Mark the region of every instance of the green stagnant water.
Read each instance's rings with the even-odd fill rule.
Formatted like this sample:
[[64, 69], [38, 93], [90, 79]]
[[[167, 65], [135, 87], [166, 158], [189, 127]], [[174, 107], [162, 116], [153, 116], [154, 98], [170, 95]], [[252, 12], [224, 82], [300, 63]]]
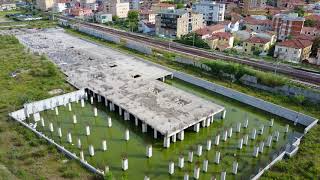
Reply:
[[[201, 128], [199, 134], [191, 130], [185, 130], [185, 140], [172, 143], [169, 149], [163, 148], [163, 137], [158, 137], [158, 139], [153, 139], [153, 130], [148, 126], [148, 133], [141, 133], [141, 121], [137, 128], [134, 124], [134, 120], [129, 121], [125, 121], [119, 116], [118, 111], [111, 112], [101, 103], [95, 102], [93, 106], [87, 102], [85, 107], [81, 108], [80, 103], [72, 102], [72, 110], [70, 113], [67, 107], [63, 106], [59, 107], [59, 115], [55, 116], [55, 111], [51, 110], [41, 112], [41, 116], [44, 118], [46, 126], [43, 128], [38, 124], [37, 129], [43, 132], [79, 156], [80, 151], [77, 147], [77, 139], [81, 138], [82, 144], [82, 148], [85, 154], [85, 158], [89, 163], [98, 168], [104, 170], [105, 165], [108, 165], [113, 175], [116, 179], [143, 179], [146, 174], [152, 179], [182, 179], [185, 173], [189, 173], [190, 178], [193, 177], [193, 170], [195, 165], [199, 165], [201, 169], [200, 175], [200, 179], [209, 179], [213, 176], [219, 179], [222, 171], [227, 171], [227, 179], [247, 179], [256, 173], [260, 168], [264, 167], [289, 140], [303, 131], [302, 127], [297, 127], [290, 123], [290, 129], [288, 134], [284, 133], [285, 126], [288, 122], [285, 120], [243, 104], [234, 101], [230, 99], [213, 93], [176, 79], [167, 81], [167, 83], [208, 100], [212, 101], [225, 107], [227, 111], [226, 119], [222, 120], [216, 117], [213, 124], [209, 127]], [[278, 142], [273, 142], [271, 148], [265, 147], [263, 153], [256, 158], [252, 157], [254, 146], [267, 139], [269, 135], [273, 134], [276, 130], [280, 130], [280, 137]], [[220, 141], [220, 146], [214, 146], [214, 141], [215, 137], [219, 132], [222, 136], [224, 129], [233, 127], [233, 135], [226, 142]], [[258, 135], [254, 141], [250, 139], [252, 129], [257, 128], [257, 133], [261, 125], [265, 125], [264, 135]], [[245, 117], [249, 117], [249, 125], [247, 129], [242, 128], [240, 133], [235, 132], [236, 122], [244, 123]], [[249, 134], [249, 141], [247, 146], [243, 146], [242, 150], [237, 149], [239, 139], [246, 134]], [[126, 172], [121, 170], [121, 160], [123, 156], [128, 156], [129, 168]], [[177, 168], [179, 155], [183, 155], [185, 159], [185, 167], [182, 169]], [[153, 155], [150, 159], [146, 157], [146, 146], [150, 144], [153, 146]], [[239, 164], [237, 176], [232, 174], [232, 162], [236, 160]], [[169, 161], [174, 161], [175, 165], [175, 171], [173, 175], [169, 175], [168, 171], [169, 167]], [[198, 157], [195, 152], [198, 144], [203, 144], [203, 152], [202, 156]], [[209, 160], [208, 172], [202, 172], [202, 166], [204, 158]], [[191, 148], [194, 152], [194, 158], [192, 163], [187, 162], [187, 155]], [[221, 160], [220, 164], [214, 164], [216, 150], [221, 152]], [[130, 131], [130, 141], [124, 141], [124, 132], [127, 127]], [[88, 147], [91, 143], [95, 149], [95, 156], [90, 157]], [[212, 150], [206, 151], [206, 143], [207, 139], [212, 139]], [[102, 140], [107, 139], [108, 151], [102, 152]], [[72, 132], [73, 144], [67, 143], [67, 132]], [[91, 135], [87, 137], [85, 134], [85, 125], [90, 125], [91, 131]], [[112, 120], [112, 128], [107, 128], [107, 116], [111, 116]], [[78, 122], [75, 126], [72, 122], [72, 114], [76, 114]], [[59, 125], [62, 129], [63, 137], [59, 139], [57, 132]], [[53, 122], [55, 131], [51, 133], [48, 126], [49, 122]], [[93, 107], [98, 107], [98, 117], [93, 117]], [[273, 127], [269, 127], [271, 117], [275, 119]]]

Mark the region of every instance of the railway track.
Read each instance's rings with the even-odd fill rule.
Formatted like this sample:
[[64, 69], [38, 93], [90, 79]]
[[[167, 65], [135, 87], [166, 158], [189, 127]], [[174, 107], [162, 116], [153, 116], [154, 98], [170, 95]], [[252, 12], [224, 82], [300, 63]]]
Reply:
[[[78, 23], [97, 29], [104, 31], [111, 34], [119, 36], [124, 39], [127, 39], [146, 44], [153, 47], [160, 48], [185, 54], [189, 55], [196, 56], [203, 58], [215, 59], [219, 59], [230, 62], [234, 62], [250, 66], [260, 70], [265, 71], [274, 72], [286, 75], [298, 80], [302, 83], [306, 81], [309, 87], [313, 83], [317, 88], [320, 84], [320, 74], [315, 73], [293, 68], [289, 66], [283, 65], [276, 65], [276, 67], [273, 63], [247, 58], [242, 58], [232, 56], [228, 56], [220, 53], [210, 52], [197, 48], [173, 42], [163, 41], [155, 39], [151, 37], [148, 37], [124, 31], [114, 29], [100, 25], [81, 21], [78, 21]], [[63, 17], [65, 16], [59, 16], [59, 18], [67, 20], [74, 20], [73, 18]]]

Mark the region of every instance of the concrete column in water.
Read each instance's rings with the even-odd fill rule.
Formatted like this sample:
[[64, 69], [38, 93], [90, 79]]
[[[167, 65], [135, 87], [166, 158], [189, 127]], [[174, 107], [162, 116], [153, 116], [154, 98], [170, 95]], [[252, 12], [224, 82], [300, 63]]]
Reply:
[[236, 132], [239, 133], [240, 133], [241, 129], [241, 124], [242, 123], [238, 122], [236, 128]]
[[152, 145], [147, 145], [146, 148], [146, 156], [149, 158], [153, 157], [152, 156]]
[[226, 178], [226, 172], [224, 171], [225, 172], [221, 172], [221, 180], [225, 180]]
[[198, 145], [197, 148], [197, 155], [200, 156], [202, 155], [202, 145]]
[[71, 103], [68, 103], [68, 109], [71, 113], [72, 109]]
[[146, 177], [145, 175], [144, 180], [150, 180], [150, 179], [147, 175]]
[[147, 132], [147, 124], [143, 123], [142, 124], [142, 132], [145, 133]]
[[226, 115], [226, 110], [222, 111], [221, 119], [225, 119]]
[[186, 173], [184, 175], [184, 180], [189, 180], [189, 175], [190, 174]]
[[97, 98], [98, 102], [101, 102], [101, 96], [99, 95], [97, 95]]
[[44, 127], [45, 127], [45, 123], [43, 118], [41, 116], [41, 126]]
[[178, 138], [180, 141], [184, 140], [184, 131], [183, 130], [178, 133]]
[[228, 133], [228, 137], [231, 138], [232, 137], [233, 129], [234, 128], [230, 127]]
[[218, 146], [220, 141], [220, 134], [218, 134], [217, 136], [216, 134], [215, 141], [215, 145]]
[[251, 135], [251, 139], [254, 140], [255, 140], [256, 136], [256, 129], [253, 129]]
[[264, 132], [264, 125], [261, 125], [259, 133], [259, 135], [262, 135]]
[[125, 135], [124, 139], [127, 141], [129, 141], [129, 137], [130, 139], [129, 134], [129, 130], [127, 128], [125, 131]]
[[73, 116], [73, 124], [77, 124], [77, 118], [75, 114]]
[[156, 129], [154, 129], [154, 139], [157, 139], [158, 135], [158, 133]]
[[110, 170], [109, 166], [106, 165], [104, 169], [105, 169], [104, 172], [105, 175], [109, 173], [110, 171]]
[[211, 118], [210, 117], [206, 119], [206, 126], [209, 127], [211, 123]]
[[243, 143], [243, 139], [242, 137], [239, 141], [239, 144], [238, 149], [242, 149]]
[[91, 96], [90, 99], [90, 103], [93, 104], [94, 100], [93, 101], [93, 96]]
[[244, 126], [242, 127], [247, 128], [248, 126], [248, 120], [249, 122], [248, 118], [246, 118], [244, 124]]
[[62, 135], [62, 131], [60, 126], [58, 129], [58, 135], [61, 139]]
[[267, 147], [271, 147], [272, 141], [272, 136], [270, 134], [267, 139], [266, 147], [267, 145]]
[[178, 166], [181, 170], [184, 166], [184, 157], [185, 156], [181, 155], [180, 154], [178, 162]]
[[270, 122], [269, 126], [272, 127], [273, 127], [274, 121], [273, 117], [270, 121]]
[[210, 138], [209, 140], [208, 138], [206, 146], [207, 150], [207, 151], [211, 150], [211, 146], [212, 142]]
[[194, 125], [194, 130], [195, 132], [199, 132], [200, 128], [200, 123], [198, 123]]
[[234, 161], [233, 164], [233, 166], [232, 170], [233, 168], [232, 173], [236, 175], [238, 170], [238, 162]]
[[55, 114], [58, 115], [59, 115], [59, 112], [58, 107], [55, 107]]
[[82, 146], [81, 142], [81, 139], [79, 137], [77, 140], [77, 146], [80, 150]]
[[86, 127], [86, 136], [89, 136], [90, 134], [90, 126], [88, 124]]
[[122, 116], [122, 110], [120, 106], [119, 107], [119, 116]]
[[276, 131], [275, 133], [275, 137], [274, 141], [278, 142], [280, 133], [278, 132], [280, 131]]
[[109, 105], [109, 110], [112, 111], [113, 111], [112, 102], [110, 102]]
[[89, 145], [89, 152], [90, 156], [94, 156], [94, 149], [93, 145]]
[[68, 132], [67, 137], [67, 141], [68, 143], [72, 143], [72, 137], [71, 132]]
[[54, 132], [53, 123], [50, 122], [49, 124], [49, 128], [50, 132]]
[[215, 163], [218, 164], [220, 163], [220, 153], [221, 152], [217, 151], [215, 157]]
[[128, 160], [125, 156], [123, 159], [122, 157], [122, 170], [124, 171], [128, 170]]
[[94, 116], [97, 117], [98, 115], [97, 109], [98, 108], [94, 107]]
[[208, 170], [208, 161], [206, 158], [203, 162], [203, 172], [207, 172]]
[[194, 170], [194, 179], [199, 179], [200, 173], [200, 169], [199, 165], [195, 165]]
[[87, 100], [88, 98], [88, 93], [86, 91], [85, 94], [84, 98]]
[[248, 138], [249, 138], [248, 134], [246, 134], [243, 139], [244, 139], [243, 143], [244, 145], [248, 145]]
[[262, 153], [263, 153], [264, 147], [264, 142], [260, 142], [259, 147], [259, 152]]
[[172, 137], [172, 142], [175, 143], [176, 141], [176, 134], [173, 134]]
[[81, 99], [81, 106], [82, 108], [86, 106], [85, 105], [84, 99]]
[[102, 150], [105, 151], [107, 150], [107, 142], [108, 141], [104, 140], [102, 142]]
[[164, 136], [164, 146], [165, 148], [169, 148], [170, 146], [170, 137], [166, 136]]
[[81, 149], [80, 154], [80, 158], [83, 162], [85, 160], [84, 157], [84, 153]]
[[204, 127], [206, 126], [206, 120], [202, 120], [204, 121], [201, 121], [201, 126]]
[[105, 106], [108, 107], [108, 101], [105, 97]]
[[138, 126], [138, 119], [135, 115], [135, 126]]
[[174, 162], [170, 161], [169, 164], [169, 170], [168, 171], [170, 175], [174, 174]]
[[110, 116], [108, 116], [107, 120], [108, 118], [108, 126], [109, 128], [112, 127], [112, 120]]
[[226, 129], [223, 133], [222, 139], [224, 140], [222, 141], [227, 141], [228, 133], [228, 131]]
[[193, 151], [190, 150], [188, 153], [188, 161], [191, 163], [193, 160]]
[[285, 127], [285, 133], [288, 133], [289, 131], [289, 125], [288, 123]]
[[258, 157], [259, 149], [259, 147], [257, 146], [255, 146], [253, 152], [253, 157]]

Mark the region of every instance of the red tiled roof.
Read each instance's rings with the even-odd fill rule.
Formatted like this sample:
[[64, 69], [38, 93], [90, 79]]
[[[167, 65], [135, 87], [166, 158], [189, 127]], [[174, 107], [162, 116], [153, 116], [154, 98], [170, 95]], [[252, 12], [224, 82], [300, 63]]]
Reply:
[[246, 24], [257, 25], [272, 24], [272, 21], [268, 19], [264, 20], [259, 20], [251, 17], [248, 17], [244, 18], [245, 25]]
[[315, 14], [307, 16], [306, 15], [305, 19], [308, 19], [316, 21], [320, 21], [320, 15], [316, 15]]
[[228, 32], [216, 32], [218, 33], [214, 33], [213, 36], [214, 37], [226, 39], [230, 39], [232, 36], [232, 34]]
[[213, 25], [204, 27], [200, 29], [196, 30], [196, 34], [203, 36], [208, 34], [212, 35], [211, 34], [215, 32], [215, 31], [224, 30], [225, 26], [221, 24], [216, 24], [218, 25]]
[[257, 37], [252, 37], [248, 39], [244, 42], [253, 43], [258, 43], [265, 44], [269, 42], [269, 39]]
[[295, 39], [291, 40], [287, 40], [279, 43], [277, 45], [281, 46], [294, 48], [298, 49], [302, 49], [308, 47], [312, 45], [312, 41], [299, 39]]
[[305, 40], [313, 41], [316, 37], [308, 35], [302, 34], [298, 34], [300, 35], [296, 35], [292, 38], [296, 39]]

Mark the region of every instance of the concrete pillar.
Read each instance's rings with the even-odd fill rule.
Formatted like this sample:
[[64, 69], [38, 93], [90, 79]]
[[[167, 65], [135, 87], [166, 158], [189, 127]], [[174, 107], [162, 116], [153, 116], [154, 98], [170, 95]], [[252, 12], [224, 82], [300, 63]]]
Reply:
[[86, 127], [86, 136], [89, 136], [90, 134], [90, 126], [88, 124]]
[[197, 165], [195, 165], [194, 170], [194, 179], [199, 179], [200, 173], [200, 167]]
[[77, 124], [77, 118], [75, 114], [73, 116], [73, 124]]
[[210, 138], [209, 140], [208, 138], [206, 146], [207, 151], [210, 151], [211, 149], [212, 142]]
[[209, 127], [211, 123], [211, 118], [210, 117], [206, 119], [206, 126]]
[[157, 139], [158, 136], [157, 135], [158, 133], [156, 129], [154, 129], [154, 139]]
[[175, 143], [176, 141], [176, 134], [172, 135], [172, 142]]
[[236, 132], [239, 133], [240, 133], [241, 129], [241, 124], [242, 123], [238, 122], [236, 128]]
[[181, 155], [180, 154], [178, 162], [178, 166], [181, 170], [184, 166], [184, 157], [185, 156]]
[[122, 116], [122, 110], [120, 106], [119, 107], [119, 116]]
[[169, 162], [169, 170], [168, 171], [170, 175], [174, 174], [174, 162], [170, 161], [172, 162]]
[[275, 137], [274, 141], [278, 142], [280, 133], [278, 132], [280, 131], [276, 131], [275, 133]]
[[259, 135], [263, 135], [264, 131], [264, 125], [261, 125], [259, 133]]
[[231, 138], [232, 137], [233, 129], [234, 128], [230, 127], [228, 133], [228, 137]]
[[105, 106], [108, 107], [108, 101], [109, 100], [105, 99]]
[[77, 146], [80, 150], [82, 146], [81, 142], [81, 139], [79, 137], [77, 140]]
[[58, 129], [58, 135], [61, 139], [62, 135], [62, 131], [60, 126]]
[[84, 98], [87, 100], [88, 98], [88, 93], [86, 91], [85, 94]]
[[165, 148], [169, 148], [170, 146], [170, 137], [164, 136], [164, 146]]
[[150, 179], [147, 175], [146, 177], [145, 175], [144, 180], [150, 180]]
[[82, 151], [80, 151], [80, 158], [83, 162], [84, 160], [84, 152]]
[[110, 116], [108, 116], [107, 120], [108, 118], [107, 122], [108, 120], [108, 126], [109, 128], [112, 127], [112, 120]]
[[220, 163], [220, 153], [221, 152], [217, 151], [215, 157], [215, 163], [218, 164]]
[[98, 115], [97, 109], [98, 108], [94, 107], [94, 116], [97, 117]]
[[135, 126], [138, 126], [138, 119], [135, 115]]
[[218, 134], [217, 136], [216, 134], [215, 141], [215, 145], [218, 146], [220, 141], [220, 134]]
[[122, 161], [122, 170], [124, 171], [128, 170], [128, 159], [127, 158], [123, 158]]
[[213, 114], [210, 118], [211, 119], [211, 123], [213, 123], [214, 119], [214, 118]]
[[243, 143], [243, 139], [242, 137], [239, 141], [239, 143], [238, 148], [241, 149], [242, 149]]
[[208, 161], [206, 158], [203, 162], [203, 172], [207, 172], [208, 170]]
[[266, 147], [267, 145], [267, 147], [271, 147], [272, 141], [272, 136], [270, 134], [267, 139]]
[[206, 126], [206, 120], [202, 120], [204, 121], [201, 121], [201, 126], [204, 127]]
[[256, 129], [253, 129], [251, 135], [251, 139], [254, 140], [255, 140], [256, 136]]
[[102, 142], [102, 150], [105, 151], [107, 150], [107, 142], [108, 141], [104, 140]]
[[97, 98], [98, 102], [101, 102], [101, 96], [99, 95], [97, 95]]
[[68, 143], [72, 143], [72, 136], [70, 132], [68, 132], [67, 137], [67, 141]]
[[244, 123], [244, 128], [247, 128], [248, 126], [248, 120], [249, 122], [248, 118], [247, 118]]
[[53, 123], [50, 122], [49, 124], [49, 128], [50, 132], [54, 132]]
[[234, 161], [233, 164], [233, 166], [232, 170], [233, 168], [232, 173], [236, 175], [238, 170], [238, 162]]
[[55, 114], [58, 115], [59, 115], [59, 112], [58, 107], [55, 107]]
[[260, 142], [259, 147], [259, 152], [262, 153], [263, 153], [264, 147], [264, 142]]
[[127, 128], [125, 131], [125, 135], [124, 139], [127, 141], [129, 141], [130, 137], [129, 136], [129, 130]]
[[193, 160], [193, 151], [190, 150], [188, 153], [188, 160], [191, 164]]
[[228, 131], [226, 129], [223, 133], [223, 134], [222, 138], [224, 142], [227, 140], [228, 135]]
[[259, 148], [260, 147], [256, 146], [255, 145], [253, 153], [253, 157], [258, 157], [259, 149]]
[[200, 123], [198, 123], [194, 125], [194, 130], [195, 132], [199, 132], [200, 128]]
[[197, 155], [200, 156], [202, 155], [202, 145], [198, 145], [197, 148]]
[[244, 145], [248, 145], [248, 138], [249, 138], [248, 134], [246, 134], [243, 139], [244, 139], [243, 143]]
[[109, 106], [109, 110], [112, 111], [113, 111], [112, 101], [111, 103], [110, 101]]
[[186, 173], [184, 175], [184, 180], [189, 180], [189, 175], [190, 174]]
[[289, 125], [288, 123], [285, 127], [285, 133], [288, 133], [289, 131]]
[[146, 156], [149, 158], [153, 157], [152, 156], [152, 145], [147, 145], [146, 150]]
[[106, 175], [107, 174], [111, 171], [110, 170], [109, 166], [105, 166], [104, 174]]
[[268, 126], [273, 127], [274, 121], [273, 117], [270, 121], [270, 125]]
[[178, 139], [181, 141], [185, 140], [184, 139], [184, 131], [183, 130], [179, 132], [178, 135]]
[[142, 124], [142, 132], [145, 133], [147, 132], [147, 124], [143, 123]]
[[71, 103], [68, 103], [68, 109], [71, 113], [72, 109]]
[[41, 117], [41, 126], [44, 127], [45, 127], [44, 119]]
[[221, 172], [221, 180], [225, 180], [226, 178], [226, 172], [224, 171], [225, 172]]
[[226, 115], [226, 111], [225, 109], [222, 113], [221, 119], [225, 119]]
[[93, 101], [93, 96], [91, 96], [90, 99], [90, 103], [93, 104], [94, 100]]
[[84, 99], [81, 99], [81, 106], [82, 108], [86, 106], [85, 105]]

